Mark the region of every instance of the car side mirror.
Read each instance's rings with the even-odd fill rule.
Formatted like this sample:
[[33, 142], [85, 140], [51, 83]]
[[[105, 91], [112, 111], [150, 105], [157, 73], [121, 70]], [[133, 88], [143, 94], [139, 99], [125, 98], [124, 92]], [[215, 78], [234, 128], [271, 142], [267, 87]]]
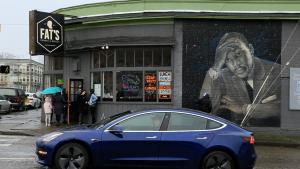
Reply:
[[124, 130], [124, 127], [120, 125], [114, 125], [116, 126], [112, 126], [108, 131], [114, 134], [122, 134]]

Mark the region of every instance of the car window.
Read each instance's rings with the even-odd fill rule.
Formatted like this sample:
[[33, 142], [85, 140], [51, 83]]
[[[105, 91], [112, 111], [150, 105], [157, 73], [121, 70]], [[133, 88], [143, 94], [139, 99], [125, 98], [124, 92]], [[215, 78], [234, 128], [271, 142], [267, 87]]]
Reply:
[[165, 113], [147, 113], [149, 114], [144, 114], [133, 117], [123, 121], [118, 124], [124, 127], [124, 131], [159, 131], [164, 117]]
[[170, 131], [190, 130], [205, 130], [206, 128], [207, 123], [207, 119], [205, 118], [193, 115], [180, 113], [171, 113], [171, 115], [168, 126], [167, 130]]
[[124, 111], [126, 112], [119, 113], [104, 119], [100, 120], [99, 122], [88, 126], [90, 128], [96, 128], [100, 127], [101, 128], [105, 125], [117, 119], [118, 118], [123, 117], [121, 116], [125, 116], [133, 112], [129, 111]]
[[0, 100], [6, 100], [5, 96], [0, 95]]
[[214, 129], [219, 128], [224, 124], [219, 123], [215, 121], [211, 120], [208, 119], [206, 129]]
[[11, 96], [16, 96], [16, 91], [14, 89], [10, 89], [0, 88], [0, 92], [2, 95]]
[[19, 89], [18, 88], [19, 95], [25, 95], [25, 92], [23, 90]]

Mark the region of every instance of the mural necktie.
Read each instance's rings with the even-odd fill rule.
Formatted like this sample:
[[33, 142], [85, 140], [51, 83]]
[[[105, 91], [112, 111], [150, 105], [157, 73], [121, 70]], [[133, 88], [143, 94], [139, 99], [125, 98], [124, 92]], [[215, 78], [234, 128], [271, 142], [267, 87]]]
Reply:
[[245, 82], [245, 84], [248, 94], [249, 98], [252, 104], [253, 100], [253, 89], [249, 84], [247, 81], [248, 80], [243, 81]]

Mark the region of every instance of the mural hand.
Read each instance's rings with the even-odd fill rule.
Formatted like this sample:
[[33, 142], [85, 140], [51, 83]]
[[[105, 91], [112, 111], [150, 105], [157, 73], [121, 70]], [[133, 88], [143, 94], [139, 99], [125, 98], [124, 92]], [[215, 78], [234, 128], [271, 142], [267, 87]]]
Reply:
[[233, 112], [234, 113], [242, 114], [243, 112], [242, 107], [243, 109], [243, 105], [238, 104], [238, 103], [229, 97], [227, 96], [223, 96], [221, 100], [221, 104], [220, 108], [228, 109], [229, 110]]

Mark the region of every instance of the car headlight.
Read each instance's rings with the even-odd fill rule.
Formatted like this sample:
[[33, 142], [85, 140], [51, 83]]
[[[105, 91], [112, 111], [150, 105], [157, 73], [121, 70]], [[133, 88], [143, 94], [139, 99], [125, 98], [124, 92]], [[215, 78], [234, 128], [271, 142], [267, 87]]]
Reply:
[[60, 132], [53, 132], [51, 133], [50, 133], [46, 135], [45, 134], [42, 138], [42, 141], [46, 143], [51, 141], [64, 133]]

